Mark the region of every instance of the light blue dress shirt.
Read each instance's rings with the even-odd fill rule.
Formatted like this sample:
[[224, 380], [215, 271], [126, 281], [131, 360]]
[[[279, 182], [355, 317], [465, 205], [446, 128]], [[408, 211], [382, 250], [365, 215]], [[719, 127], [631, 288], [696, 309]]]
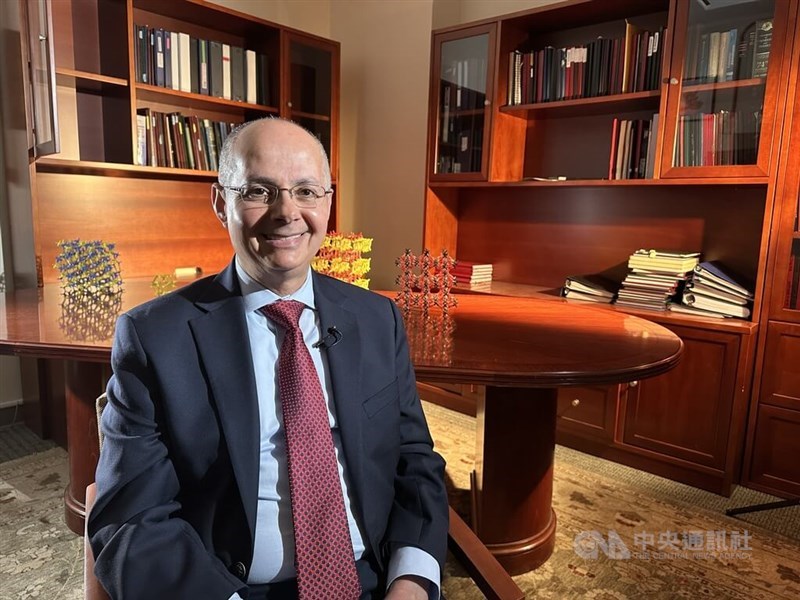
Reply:
[[[299, 324], [321, 382], [332, 432], [353, 550], [355, 560], [361, 559], [365, 552], [365, 539], [353, 510], [354, 501], [345, 463], [332, 394], [327, 360], [323, 348], [314, 348], [313, 344], [321, 339], [318, 314], [315, 308], [311, 269], [302, 287], [291, 295], [281, 298], [252, 279], [236, 261], [236, 269], [243, 297], [258, 399], [260, 430], [260, 465], [253, 560], [248, 579], [250, 584], [276, 582], [296, 577], [294, 562], [295, 553], [283, 418], [277, 387], [277, 362], [284, 331], [259, 312], [260, 308], [278, 300], [297, 300], [307, 307], [301, 314]], [[425, 551], [414, 547], [402, 547], [389, 558], [387, 586], [401, 575], [418, 575], [431, 581], [429, 596], [432, 600], [439, 599], [440, 569], [435, 559]], [[237, 593], [230, 598], [240, 600]]]

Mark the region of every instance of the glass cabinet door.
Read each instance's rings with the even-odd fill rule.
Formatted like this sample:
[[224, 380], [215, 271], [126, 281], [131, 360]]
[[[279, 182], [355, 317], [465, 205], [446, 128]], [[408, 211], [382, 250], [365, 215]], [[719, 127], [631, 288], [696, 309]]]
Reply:
[[487, 145], [491, 115], [490, 97], [489, 92], [492, 88], [492, 72], [494, 40], [494, 25], [477, 27], [441, 35], [436, 39], [433, 76], [433, 95], [436, 99], [435, 114], [435, 146], [432, 150], [433, 156], [433, 176], [443, 176], [435, 178], [485, 179], [488, 165]]
[[323, 40], [291, 34], [287, 34], [288, 51], [283, 54], [288, 57], [288, 84], [285, 88], [286, 99], [282, 106], [285, 117], [301, 125], [317, 136], [328, 154], [331, 164], [332, 177], [336, 180], [337, 164], [336, 148], [332, 144], [332, 139], [336, 139], [338, 123], [338, 74], [339, 46]]
[[34, 159], [42, 156], [59, 152], [59, 141], [56, 112], [56, 99], [55, 68], [53, 50], [52, 22], [49, 0], [35, 0], [21, 3], [28, 39], [26, 47], [30, 67], [28, 73], [30, 79], [28, 88], [29, 92], [28, 110], [29, 132], [29, 153]]
[[789, 8], [786, 0], [687, 0], [678, 3], [672, 66], [666, 89], [668, 95], [662, 173], [666, 177], [744, 177], [768, 175], [770, 149], [778, 99], [777, 86], [784, 49]]

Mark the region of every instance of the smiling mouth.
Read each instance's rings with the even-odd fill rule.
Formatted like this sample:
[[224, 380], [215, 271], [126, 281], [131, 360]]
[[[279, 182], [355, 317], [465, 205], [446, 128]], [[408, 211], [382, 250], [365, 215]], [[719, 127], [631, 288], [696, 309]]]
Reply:
[[297, 243], [308, 231], [288, 235], [282, 234], [263, 234], [259, 236], [263, 241], [272, 246], [276, 246], [280, 247], [285, 246], [290, 246]]

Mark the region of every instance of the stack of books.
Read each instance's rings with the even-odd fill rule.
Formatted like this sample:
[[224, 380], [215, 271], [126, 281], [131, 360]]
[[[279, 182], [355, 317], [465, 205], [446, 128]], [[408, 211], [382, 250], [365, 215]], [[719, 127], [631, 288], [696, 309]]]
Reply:
[[487, 288], [491, 286], [493, 267], [492, 263], [479, 263], [457, 260], [455, 266], [451, 272], [456, 277], [456, 285], [460, 287], [467, 287], [473, 289]]
[[587, 274], [585, 275], [576, 275], [567, 277], [562, 292], [562, 296], [571, 300], [575, 300], [600, 303], [612, 303], [619, 288], [618, 283], [604, 276], [597, 274]]
[[690, 274], [699, 262], [700, 252], [689, 252], [639, 249], [629, 257], [628, 265], [630, 272], [622, 282], [622, 288], [618, 293], [616, 304], [636, 308], [656, 310], [666, 310], [670, 302], [680, 295], [683, 283], [688, 279]]
[[680, 303], [670, 303], [668, 308], [673, 311], [713, 317], [729, 317], [748, 318], [751, 312], [749, 307], [753, 299], [753, 294], [741, 283], [742, 277], [735, 278], [716, 261], [700, 262], [694, 269], [690, 277], [685, 284]]

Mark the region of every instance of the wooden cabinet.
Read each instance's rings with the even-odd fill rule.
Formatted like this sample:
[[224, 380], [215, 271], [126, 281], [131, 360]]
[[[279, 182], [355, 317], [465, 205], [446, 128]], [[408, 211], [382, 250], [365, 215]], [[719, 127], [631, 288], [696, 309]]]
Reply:
[[[34, 244], [44, 283], [58, 280], [53, 265], [59, 239], [100, 239], [117, 244], [123, 277], [149, 277], [191, 265], [211, 274], [228, 263], [232, 254], [225, 231], [219, 227], [209, 206], [210, 184], [216, 179], [215, 158], [226, 134], [237, 124], [272, 115], [294, 120], [319, 137], [331, 160], [333, 186], [337, 186], [339, 119], [339, 44], [200, 0], [69, 0], [25, 2], [30, 9], [44, 5], [52, 11], [57, 133], [61, 151], [34, 162]], [[338, 222], [337, 197], [334, 193], [329, 229], [335, 229]], [[247, 93], [229, 93], [238, 77]]]
[[565, 389], [559, 391], [558, 443], [727, 495], [738, 475], [749, 392], [749, 380], [736, 380], [744, 364], [748, 364], [755, 336], [685, 327], [663, 323], [685, 341], [684, 353], [677, 367], [665, 375], [617, 386]]
[[800, 496], [800, 463], [796, 458], [799, 450], [800, 428], [800, 303], [797, 296], [800, 285], [800, 228], [798, 224], [800, 189], [800, 163], [797, 158], [800, 151], [800, 104], [797, 100], [800, 81], [800, 23], [796, 21], [794, 33], [795, 42], [787, 82], [788, 96], [794, 100], [783, 121], [784, 134], [781, 150], [782, 161], [778, 173], [778, 202], [775, 209], [772, 246], [770, 250], [769, 273], [764, 303], [768, 308], [761, 317], [761, 335], [756, 360], [754, 392], [750, 409], [742, 483], [767, 492], [788, 497]]
[[707, 466], [720, 470], [724, 467], [733, 412], [735, 379], [740, 349], [740, 335], [676, 327], [670, 327], [684, 342], [684, 353], [679, 364], [668, 376], [642, 380], [638, 386], [629, 390], [622, 422], [622, 442], [627, 445], [651, 451], [694, 464]]
[[800, 325], [770, 321], [767, 331], [760, 388], [751, 414], [750, 433], [745, 463], [745, 482], [766, 492], [792, 496], [800, 495], [800, 468], [797, 457], [800, 452]]
[[694, 2], [676, 3], [673, 50], [669, 73], [665, 75], [663, 89], [667, 95], [661, 177], [762, 177], [769, 174], [773, 136], [781, 130], [779, 97], [786, 92], [779, 79], [785, 53], [772, 50], [785, 47], [794, 8], [787, 1], [769, 0], [756, 2], [721, 4]]
[[[484, 293], [537, 296], [561, 303], [560, 289], [568, 275], [601, 273], [620, 282], [627, 273], [627, 257], [640, 247], [700, 251], [704, 260], [719, 261], [751, 283], [754, 295], [749, 319], [715, 319], [683, 314], [598, 305], [598, 310], [622, 310], [660, 322], [682, 336], [687, 351], [676, 371], [633, 385], [560, 392], [558, 438], [564, 443], [720, 493], [728, 493], [740, 476], [750, 398], [759, 363], [755, 358], [767, 308], [793, 295], [791, 273], [799, 272], [797, 212], [800, 183], [798, 160], [800, 131], [789, 149], [784, 131], [795, 103], [798, 66], [798, 3], [783, 0], [707, 3], [666, 0], [569, 0], [433, 33], [427, 178], [423, 244], [434, 253], [445, 249], [458, 260], [493, 264], [493, 283]], [[478, 146], [472, 133], [465, 138], [480, 157], [458, 173], [442, 162], [444, 126], [455, 119], [446, 100], [469, 86], [466, 79], [447, 77], [449, 51], [465, 47], [466, 56], [486, 56], [486, 101], [473, 122], [483, 133]], [[635, 129], [621, 155], [618, 138], [622, 121]], [[781, 318], [800, 323], [800, 311], [781, 306]], [[481, 35], [490, 40], [488, 49], [475, 43]], [[590, 53], [585, 63], [574, 48]], [[777, 256], [775, 228], [781, 222]]]
[[798, 474], [797, 457], [800, 453], [800, 411], [762, 404], [758, 408], [755, 422], [752, 449], [747, 472], [746, 485], [766, 492], [789, 497], [800, 497], [800, 478]]
[[557, 439], [559, 443], [570, 440], [570, 436], [587, 437], [594, 441], [612, 442], [614, 437], [621, 386], [609, 386], [580, 387], [572, 388], [559, 388], [558, 392], [557, 425]]

